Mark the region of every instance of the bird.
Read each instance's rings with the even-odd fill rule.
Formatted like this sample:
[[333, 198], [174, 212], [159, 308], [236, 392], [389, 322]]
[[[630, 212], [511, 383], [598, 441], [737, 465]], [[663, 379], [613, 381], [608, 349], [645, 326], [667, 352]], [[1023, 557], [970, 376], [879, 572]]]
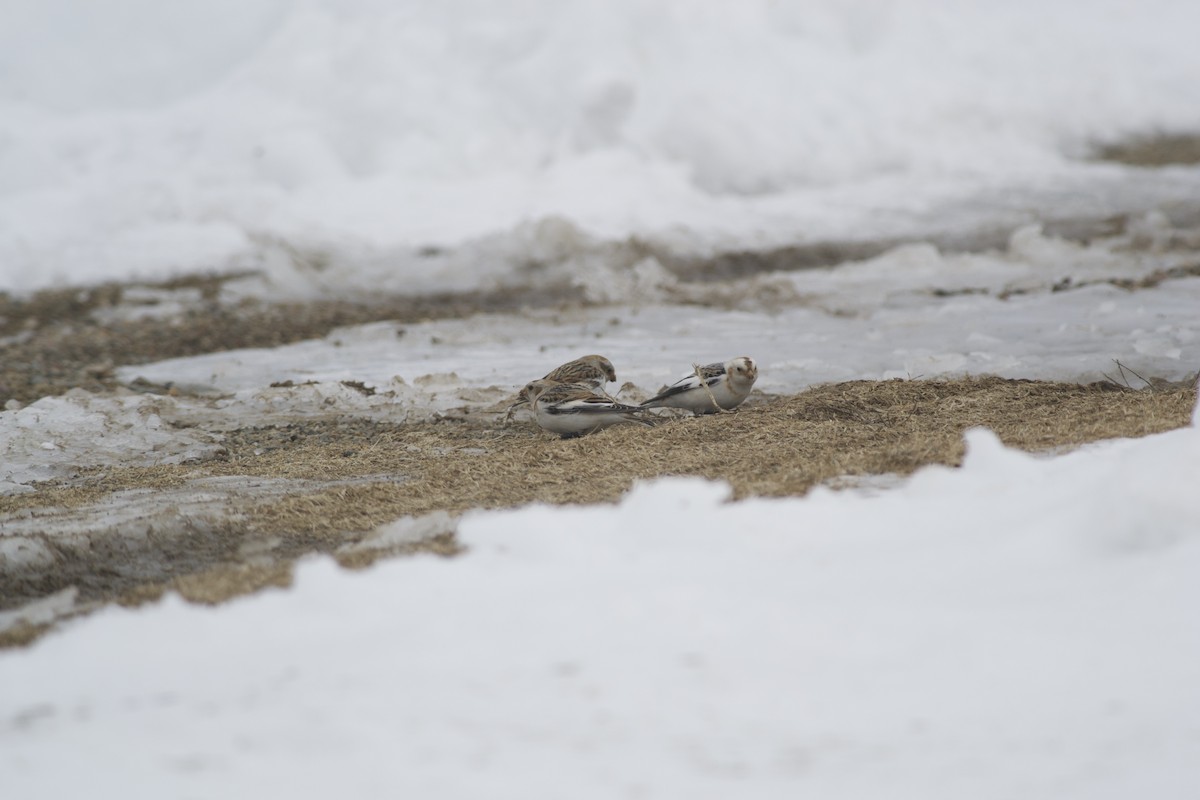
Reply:
[[758, 375], [757, 367], [753, 359], [747, 356], [741, 356], [725, 362], [696, 367], [692, 373], [680, 379], [640, 405], [640, 408], [655, 408], [666, 407], [686, 409], [697, 415], [732, 409], [740, 405], [747, 398]]
[[[609, 359], [600, 355], [593, 354], [581, 357], [556, 367], [544, 376], [542, 380], [551, 381], [555, 383], [584, 385], [592, 389], [599, 389], [607, 382], [616, 380], [615, 368]], [[505, 417], [505, 423], [512, 416], [514, 409], [530, 402], [525, 386], [517, 395], [516, 401], [509, 407]]]
[[599, 388], [607, 382], [616, 381], [616, 374], [612, 362], [606, 357], [594, 354], [584, 356], [564, 364], [547, 373], [543, 379], [561, 383], [568, 383], [588, 385], [592, 388]]
[[637, 423], [649, 426], [650, 422], [640, 418], [641, 408], [620, 403], [583, 384], [558, 383], [547, 379], [541, 379], [529, 383], [521, 391], [528, 398], [538, 425], [546, 431], [559, 434], [563, 438], [572, 438], [620, 423]]

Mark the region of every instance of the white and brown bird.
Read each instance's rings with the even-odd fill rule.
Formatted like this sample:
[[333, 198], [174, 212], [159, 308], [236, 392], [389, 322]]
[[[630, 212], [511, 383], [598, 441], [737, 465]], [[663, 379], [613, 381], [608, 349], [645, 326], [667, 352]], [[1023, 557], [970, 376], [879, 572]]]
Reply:
[[686, 409], [696, 414], [705, 414], [736, 408], [748, 397], [758, 374], [756, 365], [752, 358], [743, 356], [728, 361], [698, 367], [692, 372], [664, 389], [655, 396], [641, 404], [640, 408], [653, 408], [666, 407]]
[[528, 398], [538, 425], [546, 431], [558, 434], [564, 438], [571, 438], [623, 423], [653, 424], [641, 418], [642, 411], [640, 407], [622, 404], [581, 384], [559, 383], [544, 378], [527, 384], [521, 393]]
[[[556, 367], [544, 376], [542, 380], [565, 384], [574, 384], [586, 386], [592, 389], [601, 389], [608, 381], [616, 381], [615, 369], [611, 361], [603, 356], [594, 354], [584, 356]], [[517, 407], [530, 402], [526, 386], [518, 392], [516, 400], [509, 408], [505, 418], [506, 422]]]
[[570, 383], [586, 385], [592, 388], [601, 388], [606, 382], [616, 382], [616, 374], [612, 362], [606, 357], [594, 354], [584, 356], [564, 364], [552, 370], [544, 376], [542, 380], [549, 380], [559, 383]]

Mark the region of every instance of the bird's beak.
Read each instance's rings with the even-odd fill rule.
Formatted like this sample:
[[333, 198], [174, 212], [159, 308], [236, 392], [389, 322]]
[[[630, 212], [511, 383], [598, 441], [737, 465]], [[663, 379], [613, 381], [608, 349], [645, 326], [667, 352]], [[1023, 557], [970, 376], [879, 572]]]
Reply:
[[521, 405], [529, 404], [527, 400], [518, 400], [509, 406], [503, 420], [505, 424], [511, 419], [514, 410]]

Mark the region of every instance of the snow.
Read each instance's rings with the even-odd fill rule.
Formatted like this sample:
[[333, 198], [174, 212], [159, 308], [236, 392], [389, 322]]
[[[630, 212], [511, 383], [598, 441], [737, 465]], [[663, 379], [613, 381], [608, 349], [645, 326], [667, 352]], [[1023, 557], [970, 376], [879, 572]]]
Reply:
[[211, 457], [220, 447], [219, 440], [204, 431], [173, 429], [163, 418], [173, 404], [168, 398], [142, 396], [100, 397], [81, 390], [73, 390], [62, 396], [43, 398], [22, 409], [0, 412], [0, 450], [6, 455], [0, 466], [0, 494], [27, 489], [28, 482], [68, 476], [79, 467], [118, 463], [130, 466], [181, 463]]
[[[1197, 196], [1196, 170], [1166, 170], [1152, 177], [1086, 160], [1094, 144], [1128, 135], [1200, 128], [1200, 56], [1192, 40], [1200, 9], [1174, 0], [995, 4], [917, 0], [900, 6], [871, 0], [743, 3], [525, 0], [519, 3], [284, 0], [162, 3], [131, 0], [114, 9], [78, 0], [19, 0], [4, 5], [0, 47], [0, 288], [23, 292], [60, 283], [160, 277], [186, 271], [255, 268], [277, 275], [271, 292], [459, 287], [480, 282], [479, 258], [431, 274], [418, 254], [423, 246], [456, 247], [481, 242], [501, 251], [524, 223], [559, 216], [608, 241], [637, 233], [703, 248], [805, 241], [943, 230], [994, 215], [1099, 214]], [[338, 279], [286, 262], [296, 252], [318, 252]]]
[[1139, 372], [1181, 380], [1200, 362], [1200, 324], [1191, 312], [1200, 303], [1200, 281], [1180, 281], [1165, 289], [1133, 294], [1106, 285], [1048, 298], [1040, 296], [1002, 301], [992, 297], [965, 296], [938, 303], [875, 310], [867, 316], [834, 316], [811, 308], [787, 309], [764, 318], [764, 314], [652, 305], [641, 309], [481, 316], [405, 326], [405, 335], [397, 340], [393, 325], [365, 326], [371, 332], [349, 343], [338, 330], [323, 338], [269, 350], [238, 350], [121, 368], [120, 378], [182, 383], [230, 392], [249, 391], [268, 382], [361, 380], [369, 386], [388, 389], [397, 378], [432, 382], [439, 372], [453, 366], [453, 374], [440, 373], [445, 390], [461, 385], [503, 389], [509, 393], [558, 364], [592, 350], [603, 351], [617, 365], [619, 382], [629, 381], [647, 392], [687, 372], [695, 361], [719, 361], [723, 355], [752, 354], [763, 368], [758, 388], [772, 392], [796, 391], [814, 383], [858, 378], [928, 377], [947, 374], [997, 374], [1009, 377], [1099, 380], [1117, 372], [1114, 360], [1136, 365]]
[[400, 558], [354, 574], [320, 558], [303, 563], [292, 590], [267, 592], [215, 609], [171, 600], [143, 610], [107, 609], [0, 662], [0, 708], [0, 754], [8, 792], [31, 799], [120, 784], [130, 797], [394, 794], [448, 797], [726, 797], [731, 796], [1120, 798], [1140, 793], [1183, 799], [1200, 779], [1200, 697], [1194, 686], [1200, 634], [1192, 619], [1200, 557], [1194, 477], [1200, 467], [1200, 429], [1188, 428], [1143, 439], [1102, 443], [1062, 457], [1038, 458], [1005, 449], [989, 431], [971, 431], [963, 469], [928, 468], [886, 493], [817, 490], [804, 499], [727, 502], [728, 487], [692, 479], [665, 479], [635, 487], [618, 506], [473, 512], [459, 526], [465, 556]]
[[[209, 271], [255, 271], [222, 287], [221, 302], [548, 285], [603, 305], [341, 329], [314, 341], [118, 368], [119, 380], [173, 384], [175, 396], [70, 394], [0, 411], [0, 494], [92, 466], [170, 463], [211, 455], [226, 428], [332, 416], [398, 420], [501, 408], [518, 385], [583, 352], [611, 357], [627, 395], [651, 391], [701, 363], [747, 354], [759, 361], [761, 391], [790, 393], [823, 381], [974, 374], [1089, 382], [1126, 365], [1144, 376], [1184, 381], [1200, 369], [1200, 277], [1129, 291], [1113, 286], [1194, 266], [1200, 167], [1146, 170], [1088, 160], [1093, 145], [1154, 131], [1200, 131], [1200, 5], [1163, 0], [1074, 3], [835, 0], [717, 2], [383, 2], [379, 0], [211, 0], [207, 2], [13, 0], [0, 7], [0, 291], [19, 296], [37, 289]], [[133, 796], [709, 797], [1186, 798], [1200, 781], [1199, 597], [1200, 430], [1189, 428], [1042, 458], [1007, 450], [985, 431], [969, 432], [966, 465], [791, 499], [727, 502], [728, 487], [685, 479], [640, 484], [616, 506], [473, 511], [456, 526], [464, 556], [391, 559], [354, 573], [318, 557], [300, 564], [295, 584], [209, 609], [169, 598], [134, 610], [112, 607], [65, 623], [29, 648], [0, 653], [0, 784], [6, 797], [49, 798], [87, 791]], [[132, 493], [66, 520], [57, 543], [34, 514], [4, 520], [0, 562], [44, 566], [58, 544], [161, 535], [192, 509], [296, 490], [298, 483], [230, 478], [148, 498]], [[834, 241], [879, 243], [908, 241], [858, 263], [711, 282], [672, 271], [666, 258]], [[208, 302], [193, 290], [137, 287], [105, 315], [167, 316]], [[384, 549], [456, 527], [444, 514], [382, 525], [358, 547]], [[0, 615], [0, 627], [51, 622], [79, 606], [73, 588]], [[1129, 214], [1125, 232], [1081, 243], [1054, 236], [1050, 223], [1092, 221]], [[939, 244], [990, 241], [1011, 232], [1007, 246], [967, 251]]]
[[[1034, 226], [1017, 229], [1005, 251], [945, 255], [930, 244], [902, 245], [868, 261], [844, 263], [833, 269], [770, 274], [740, 281], [685, 286], [668, 277], [654, 287], [609, 281], [603, 270], [563, 267], [564, 272], [589, 285], [600, 284], [617, 307], [477, 315], [467, 320], [444, 320], [400, 326], [386, 322], [335, 330], [322, 339], [266, 350], [241, 350], [121, 368], [120, 379], [181, 383], [231, 393], [272, 382], [358, 380], [379, 388], [398, 378], [410, 381], [450, 372], [466, 386], [513, 388], [586, 350], [602, 348], [619, 367], [618, 378], [650, 390], [697, 359], [719, 360], [723, 353], [751, 353], [766, 367], [759, 386], [769, 391], [795, 391], [821, 381], [969, 372], [1073, 380], [1099, 380], [1118, 358], [1143, 365], [1147, 372], [1178, 379], [1190, 374], [1200, 359], [1200, 324], [1191, 311], [1200, 300], [1200, 282], [1189, 278], [1134, 293], [1114, 287], [1109, 280], [1138, 280], [1175, 265], [1191, 264], [1189, 253], [1132, 255], [1127, 238], [1083, 245], [1048, 236]], [[1081, 288], [1052, 294], [1050, 288], [1065, 281]], [[716, 308], [670, 304], [680, 298]]]

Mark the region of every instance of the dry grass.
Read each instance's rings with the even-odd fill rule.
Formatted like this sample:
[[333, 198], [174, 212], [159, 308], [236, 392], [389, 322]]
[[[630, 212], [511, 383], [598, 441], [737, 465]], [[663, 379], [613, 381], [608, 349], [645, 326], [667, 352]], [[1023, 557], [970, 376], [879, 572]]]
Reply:
[[[755, 399], [734, 414], [672, 419], [655, 427], [621, 426], [579, 439], [560, 440], [528, 424], [448, 422], [398, 425], [356, 421], [326, 421], [233, 432], [222, 460], [191, 465], [97, 471], [73, 485], [46, 485], [33, 493], [0, 498], [0, 514], [35, 514], [51, 528], [60, 509], [82, 510], [121, 491], [146, 488], [187, 490], [190, 481], [219, 475], [294, 480], [296, 488], [269, 496], [242, 495], [214, 519], [189, 519], [180, 532], [148, 537], [143, 553], [125, 544], [61, 553], [52, 570], [0, 575], [0, 597], [8, 607], [75, 585], [84, 601], [146, 602], [170, 588], [197, 602], [211, 603], [268, 586], [287, 586], [293, 559], [308, 552], [334, 553], [382, 524], [402, 516], [517, 506], [533, 502], [585, 504], [615, 502], [635, 481], [671, 474], [728, 480], [737, 496], [796, 496], [844, 476], [905, 475], [928, 464], [958, 465], [963, 455], [963, 431], [986, 425], [1008, 445], [1030, 451], [1064, 450], [1105, 438], [1142, 436], [1187, 425], [1196, 400], [1195, 389], [1174, 387], [1137, 391], [1111, 384], [1089, 386], [992, 378], [937, 381], [860, 381], [817, 387], [794, 396]], [[450, 534], [381, 554], [421, 551], [453, 556], [459, 545]], [[20, 628], [0, 637], [0, 646], [24, 644], [42, 629]], [[354, 551], [339, 557], [348, 566], [366, 566], [382, 553]]]
[[801, 495], [814, 485], [844, 475], [907, 474], [926, 464], [958, 464], [963, 454], [962, 432], [973, 426], [991, 427], [1007, 445], [1033, 451], [1069, 448], [1100, 439], [1146, 435], [1186, 425], [1196, 398], [1193, 389], [1135, 391], [1110, 384], [1082, 385], [992, 378], [970, 378], [940, 381], [858, 381], [818, 387], [789, 397], [761, 398], [733, 414], [672, 419], [653, 428], [621, 426], [579, 439], [561, 440], [520, 422], [508, 426], [447, 422], [399, 425], [367, 422], [314, 422], [280, 428], [248, 429], [231, 434], [224, 459], [195, 465], [100, 470], [77, 485], [47, 485], [36, 493], [0, 498], [0, 513], [35, 507], [77, 507], [119, 490], [177, 488], [201, 476], [244, 476], [332, 482], [358, 479], [357, 483], [295, 494], [250, 508], [250, 530], [295, 536], [313, 533], [366, 531], [400, 515], [515, 506], [537, 501], [552, 503], [596, 503], [616, 500], [635, 480], [665, 475], [693, 475], [729, 481], [737, 497]]
[[693, 475], [729, 481], [737, 497], [801, 495], [817, 484], [844, 475], [907, 474], [929, 463], [958, 464], [963, 454], [962, 433], [971, 426], [988, 426], [1011, 446], [1033, 451], [1068, 448], [1100, 439], [1143, 435], [1186, 425], [1196, 398], [1193, 390], [1139, 392], [1092, 386], [985, 378], [948, 381], [853, 382], [816, 388], [795, 396], [778, 398], [727, 415], [673, 420], [651, 429], [624, 425], [581, 439], [559, 440], [528, 426], [485, 428], [456, 424], [417, 425], [384, 430], [356, 450], [339, 441], [281, 450], [250, 463], [236, 461], [237, 469], [258, 474], [313, 478], [390, 474], [390, 479], [290, 498], [256, 509], [253, 523], [267, 531], [365, 530], [396, 516], [481, 508], [512, 507], [532, 502], [591, 503], [615, 501], [635, 480], [667, 475]]
[[1189, 164], [1200, 163], [1200, 136], [1192, 134], [1159, 133], [1132, 138], [1128, 140], [1106, 144], [1099, 147], [1096, 154], [1098, 159], [1145, 167], [1158, 167], [1179, 164]]

